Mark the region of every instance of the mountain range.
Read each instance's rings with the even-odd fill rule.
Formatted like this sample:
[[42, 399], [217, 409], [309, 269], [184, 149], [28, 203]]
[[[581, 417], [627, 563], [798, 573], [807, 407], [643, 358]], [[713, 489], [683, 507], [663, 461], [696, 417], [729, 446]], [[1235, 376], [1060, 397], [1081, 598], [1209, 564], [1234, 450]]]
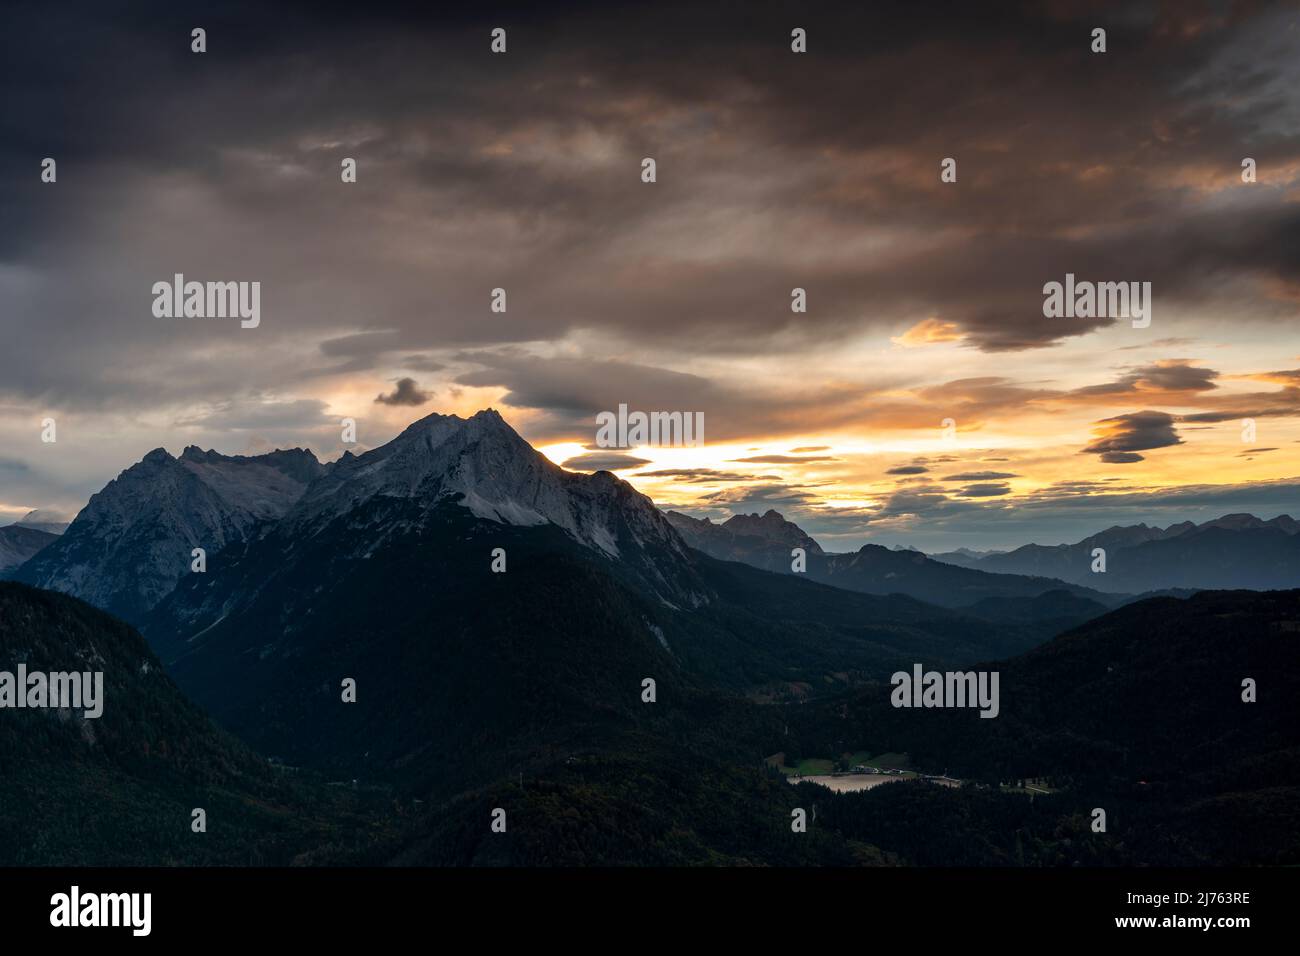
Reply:
[[[672, 607], [694, 607], [708, 600], [691, 573], [688, 550], [778, 573], [792, 574], [792, 549], [804, 549], [806, 578], [838, 588], [877, 595], [901, 594], [1003, 623], [1037, 621], [1046, 628], [1084, 620], [1145, 593], [1213, 588], [1284, 588], [1300, 584], [1300, 525], [1288, 516], [1267, 520], [1231, 514], [1202, 524], [1112, 527], [1075, 543], [1050, 546], [1030, 544], [1008, 552], [951, 551], [932, 555], [868, 544], [851, 553], [833, 554], [779, 512], [734, 515], [722, 524], [656, 508], [651, 501], [606, 471], [584, 476], [558, 468], [538, 454], [502, 421], [504, 441], [484, 443], [483, 423], [492, 412], [474, 416], [463, 430], [454, 416], [431, 416], [412, 427], [424, 444], [406, 434], [360, 459], [350, 453], [326, 465], [305, 449], [295, 449], [251, 457], [228, 456], [190, 446], [177, 458], [158, 448], [99, 491], [59, 538], [60, 525], [43, 522], [36, 513], [0, 531], [0, 575], [70, 593], [139, 624], [189, 571], [195, 547], [210, 556], [288, 518], [282, 533], [292, 535], [368, 501], [459, 496], [471, 515], [521, 528], [548, 525], [617, 563], [617, 572]], [[1093, 571], [1097, 548], [1105, 550], [1106, 572]], [[472, 442], [480, 445], [478, 455], [463, 455]], [[1064, 592], [1053, 601], [1037, 600], [1052, 591]]]
[[[657, 862], [869, 863], [922, 861], [962, 839], [962, 827], [991, 827], [1000, 854], [1034, 862], [1078, 861], [1066, 834], [1088, 787], [1127, 787], [1134, 772], [1183, 781], [1196, 770], [1178, 721], [1206, 731], [1215, 754], [1239, 745], [1257, 759], [1279, 759], [1292, 740], [1270, 703], [1263, 722], [1221, 729], [1205, 713], [1141, 687], [1161, 674], [1209, 693], [1223, 674], [1266, 672], [1294, 629], [1294, 599], [1265, 595], [1140, 599], [1053, 577], [994, 572], [873, 545], [837, 556], [774, 511], [715, 524], [661, 509], [612, 473], [572, 474], [549, 462], [490, 408], [469, 418], [430, 414], [381, 447], [325, 465], [303, 449], [239, 458], [188, 447], [177, 459], [158, 448], [105, 487], [66, 530], [16, 569], [19, 583], [0, 586], [0, 653], [24, 661], [107, 661], [114, 719], [95, 724], [28, 714], [20, 731], [0, 738], [0, 754], [31, 767], [7, 783], [6, 801], [44, 821], [81, 807], [106, 859], [231, 861], [255, 855], [248, 841], [232, 841], [227, 856], [204, 856], [177, 832], [131, 844], [149, 813], [173, 818], [197, 790], [267, 843], [266, 859], [308, 862], [526, 863]], [[1009, 775], [1054, 774], [1077, 792], [1044, 803], [1033, 853], [1017, 850], [991, 821], [1020, 808], [996, 796], [922, 793], [942, 831], [926, 844], [863, 828], [856, 809], [803, 842], [789, 840], [788, 811], [808, 796], [762, 763], [773, 752], [839, 753], [905, 747], [932, 769], [946, 766], [995, 784]], [[918, 661], [941, 669], [994, 661], [1007, 672], [1008, 735], [979, 738], [879, 706], [871, 688]], [[23, 834], [15, 816], [0, 818], [9, 857], [32, 863], [75, 853], [73, 838]], [[1142, 755], [1177, 746], [1179, 763], [1125, 757], [1119, 715], [1140, 720], [1143, 694], [1159, 701], [1162, 732], [1141, 736]], [[1069, 673], [1090, 674], [1102, 702], [1075, 715], [1056, 707]], [[493, 842], [482, 822], [490, 807], [507, 805], [529, 823], [519, 835]], [[882, 820], [897, 812], [897, 796], [858, 794], [833, 806], [863, 805]], [[1206, 532], [1288, 534], [1280, 525], [1239, 521]], [[88, 794], [101, 787], [126, 821], [120, 827]], [[1110, 675], [1130, 654], [1133, 685]], [[791, 549], [804, 548], [807, 570], [791, 573]], [[1213, 633], [1203, 654], [1183, 634]], [[1217, 639], [1225, 615], [1242, 640]], [[1089, 862], [1112, 861], [1130, 850], [1114, 846]], [[1143, 538], [1134, 548], [1203, 532]], [[1246, 731], [1262, 735], [1253, 750], [1240, 742]], [[1110, 760], [1123, 774], [1096, 774]], [[42, 779], [63, 781], [52, 797]]]
[[[717, 560], [690, 548], [651, 501], [609, 473], [566, 473], [526, 444], [493, 410], [466, 419], [436, 415], [420, 420], [387, 445], [340, 464], [312, 484], [285, 516], [219, 554], [206, 574], [188, 574], [143, 622], [143, 630], [183, 690], [262, 751], [344, 773], [377, 775], [416, 787], [442, 787], [452, 766], [488, 778], [544, 752], [543, 740], [573, 733], [585, 739], [656, 727], [664, 707], [646, 707], [639, 694], [647, 677], [678, 707], [706, 692], [804, 696], [889, 671], [921, 650], [951, 662], [1025, 649], [1040, 638], [1031, 628], [1000, 627], [899, 596], [875, 598]], [[345, 677], [357, 681], [358, 703], [341, 706], [339, 689]]]
[[[935, 560], [972, 569], [1000, 573], [1048, 575], [1108, 592], [1141, 592], [1172, 588], [1195, 589], [1284, 589], [1300, 585], [1300, 524], [1286, 514], [1266, 521], [1249, 514], [1232, 514], [1201, 523], [1184, 522], [1161, 528], [1144, 524], [1112, 527], [1074, 543], [1051, 546], [1032, 544], [1002, 553], [952, 552], [932, 555]], [[1097, 548], [1105, 552], [1106, 572], [1092, 571]]]
[[[791, 573], [791, 548], [803, 547], [807, 555], [807, 573], [812, 579], [867, 593], [904, 593], [942, 606], [968, 608], [987, 599], [1027, 598], [1055, 589], [1095, 602], [1103, 610], [1155, 592], [1212, 589], [1284, 589], [1300, 586], [1300, 523], [1286, 515], [1266, 520], [1247, 514], [1232, 514], [1198, 524], [1186, 521], [1163, 529], [1144, 525], [1111, 527], [1074, 543], [1051, 546], [1031, 544], [1006, 552], [978, 552], [964, 549], [927, 555], [912, 549], [889, 549], [869, 543], [850, 555], [825, 552], [810, 536], [779, 513], [771, 509], [763, 515], [736, 515], [721, 524], [670, 511], [668, 517], [691, 545], [714, 556], [784, 573]], [[1105, 551], [1105, 571], [1094, 570], [1096, 548]]]
[[[737, 515], [719, 524], [669, 510], [668, 518], [691, 546], [721, 560], [742, 562], [771, 572], [801, 577], [846, 590], [875, 595], [904, 595], [932, 605], [953, 609], [1007, 627], [1028, 629], [1043, 639], [1096, 616], [1132, 597], [1125, 595], [1114, 595], [1047, 577], [993, 573], [933, 560], [919, 551], [866, 544], [855, 553], [826, 553], [808, 534], [773, 509], [762, 515]], [[805, 568], [794, 572], [793, 548], [803, 548]]]

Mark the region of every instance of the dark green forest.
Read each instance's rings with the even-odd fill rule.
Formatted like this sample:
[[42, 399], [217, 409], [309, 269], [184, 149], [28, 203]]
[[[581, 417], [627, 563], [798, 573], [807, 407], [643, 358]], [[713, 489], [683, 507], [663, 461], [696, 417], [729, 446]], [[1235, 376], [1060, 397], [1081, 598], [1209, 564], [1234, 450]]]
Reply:
[[[0, 863], [259, 865], [952, 865], [1037, 866], [1293, 864], [1300, 861], [1300, 746], [1297, 745], [1299, 592], [1205, 592], [1186, 600], [1159, 597], [1113, 611], [1024, 654], [981, 666], [1001, 672], [1001, 716], [981, 721], [972, 710], [894, 710], [881, 680], [826, 691], [799, 704], [727, 689], [692, 671], [671, 639], [666, 650], [642, 617], [664, 613], [590, 567], [553, 555], [488, 609], [437, 636], [463, 668], [431, 684], [448, 698], [423, 704], [385, 695], [385, 684], [357, 665], [360, 693], [378, 699], [373, 710], [358, 710], [357, 748], [373, 740], [369, 761], [352, 762], [324, 748], [337, 729], [324, 726], [290, 757], [260, 752], [221, 728], [179, 691], [157, 657], [133, 628], [71, 597], [0, 583], [0, 666], [105, 671], [106, 704], [103, 718], [89, 721], [46, 709], [0, 713]], [[958, 788], [910, 780], [843, 795], [805, 781], [794, 785], [763, 761], [782, 750], [788, 756], [837, 756], [856, 751], [909, 753], [913, 766], [966, 782]], [[410, 679], [421, 654], [418, 629], [383, 646], [399, 664], [389, 690], [422, 686]], [[359, 626], [347, 617], [346, 602], [331, 610], [339, 642]], [[320, 700], [337, 700], [336, 676], [308, 672], [302, 680], [329, 685]], [[1002, 784], [1046, 780], [1052, 793], [1013, 792]], [[797, 677], [818, 682], [822, 663], [816, 648]], [[658, 701], [640, 701], [642, 675], [657, 674]], [[191, 808], [207, 809], [208, 832], [190, 832]], [[791, 831], [791, 811], [802, 807], [810, 818], [806, 834]], [[1241, 679], [1254, 677], [1259, 701], [1241, 702]], [[436, 750], [428, 750], [429, 726], [446, 719]], [[506, 833], [488, 825], [496, 808], [506, 810]], [[1091, 813], [1106, 809], [1107, 829], [1093, 832]], [[380, 735], [387, 722], [406, 716], [402, 731]], [[491, 582], [457, 581], [454, 593]]]

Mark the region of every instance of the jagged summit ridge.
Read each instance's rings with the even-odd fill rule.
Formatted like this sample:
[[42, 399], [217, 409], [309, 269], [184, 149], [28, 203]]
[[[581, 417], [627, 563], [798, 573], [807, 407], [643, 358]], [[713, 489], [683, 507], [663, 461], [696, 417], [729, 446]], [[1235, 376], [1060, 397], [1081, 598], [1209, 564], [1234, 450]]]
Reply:
[[234, 541], [243, 540], [258, 523], [283, 517], [310, 482], [325, 471], [310, 451], [298, 449], [259, 456], [227, 456], [190, 446], [178, 459], [162, 448], [154, 449], [95, 494], [60, 538], [24, 564], [14, 576], [25, 583], [66, 592], [130, 620], [137, 620], [167, 594], [189, 567], [191, 549], [199, 546], [211, 555]]
[[356, 457], [340, 459], [326, 475], [313, 484], [285, 520], [292, 525], [317, 525], [379, 497], [414, 499], [429, 505], [443, 499], [454, 500], [482, 519], [516, 526], [555, 525], [583, 543], [611, 557], [619, 557], [625, 544], [660, 544], [682, 555], [684, 550], [679, 537], [649, 499], [607, 471], [587, 475], [565, 471], [534, 449], [493, 409], [485, 409], [467, 419], [434, 413], [412, 424], [391, 442]]
[[780, 513], [772, 508], [761, 516], [756, 513], [734, 515], [722, 524], [722, 527], [737, 534], [757, 537], [793, 547], [803, 547], [810, 553], [823, 553], [821, 546], [796, 524], [788, 520]]
[[[189, 445], [175, 458], [165, 448], [155, 448], [93, 496], [57, 547], [27, 562], [14, 576], [28, 583], [73, 594], [130, 620], [138, 620], [167, 595], [188, 570], [191, 548], [201, 547], [211, 556], [235, 543], [273, 532], [281, 546], [292, 552], [340, 520], [360, 557], [391, 536], [428, 523], [440, 504], [460, 505], [480, 520], [521, 527], [551, 525], [640, 578], [666, 601], [696, 604], [708, 599], [690, 584], [690, 549], [648, 498], [607, 471], [590, 475], [567, 472], [536, 451], [491, 408], [469, 417], [433, 414], [414, 422], [387, 444], [358, 455], [349, 452], [330, 465], [322, 465], [310, 451], [296, 447], [256, 456], [231, 456]], [[396, 506], [357, 513], [371, 502]]]

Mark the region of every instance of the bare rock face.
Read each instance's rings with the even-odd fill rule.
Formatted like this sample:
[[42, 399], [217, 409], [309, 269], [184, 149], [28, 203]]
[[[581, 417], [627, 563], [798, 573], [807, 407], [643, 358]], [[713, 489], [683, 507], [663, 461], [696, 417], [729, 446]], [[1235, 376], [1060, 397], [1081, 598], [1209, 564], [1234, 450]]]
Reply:
[[155, 449], [93, 496], [64, 534], [52, 541], [13, 575], [16, 580], [73, 595], [130, 621], [139, 621], [190, 569], [192, 548], [202, 548], [211, 556], [232, 542], [243, 540], [260, 523], [282, 517], [302, 494], [308, 482], [325, 470], [310, 452], [297, 449], [253, 457], [222, 455], [190, 446], [177, 459], [161, 448]]

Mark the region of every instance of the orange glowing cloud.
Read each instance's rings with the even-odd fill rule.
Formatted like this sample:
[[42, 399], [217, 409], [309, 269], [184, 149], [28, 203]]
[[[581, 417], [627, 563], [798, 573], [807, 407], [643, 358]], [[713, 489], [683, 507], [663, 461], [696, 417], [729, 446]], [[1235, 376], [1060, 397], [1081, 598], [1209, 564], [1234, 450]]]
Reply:
[[891, 341], [896, 345], [909, 348], [962, 340], [963, 336], [959, 328], [956, 324], [931, 317], [924, 320], [911, 327], [900, 336], [891, 337]]

